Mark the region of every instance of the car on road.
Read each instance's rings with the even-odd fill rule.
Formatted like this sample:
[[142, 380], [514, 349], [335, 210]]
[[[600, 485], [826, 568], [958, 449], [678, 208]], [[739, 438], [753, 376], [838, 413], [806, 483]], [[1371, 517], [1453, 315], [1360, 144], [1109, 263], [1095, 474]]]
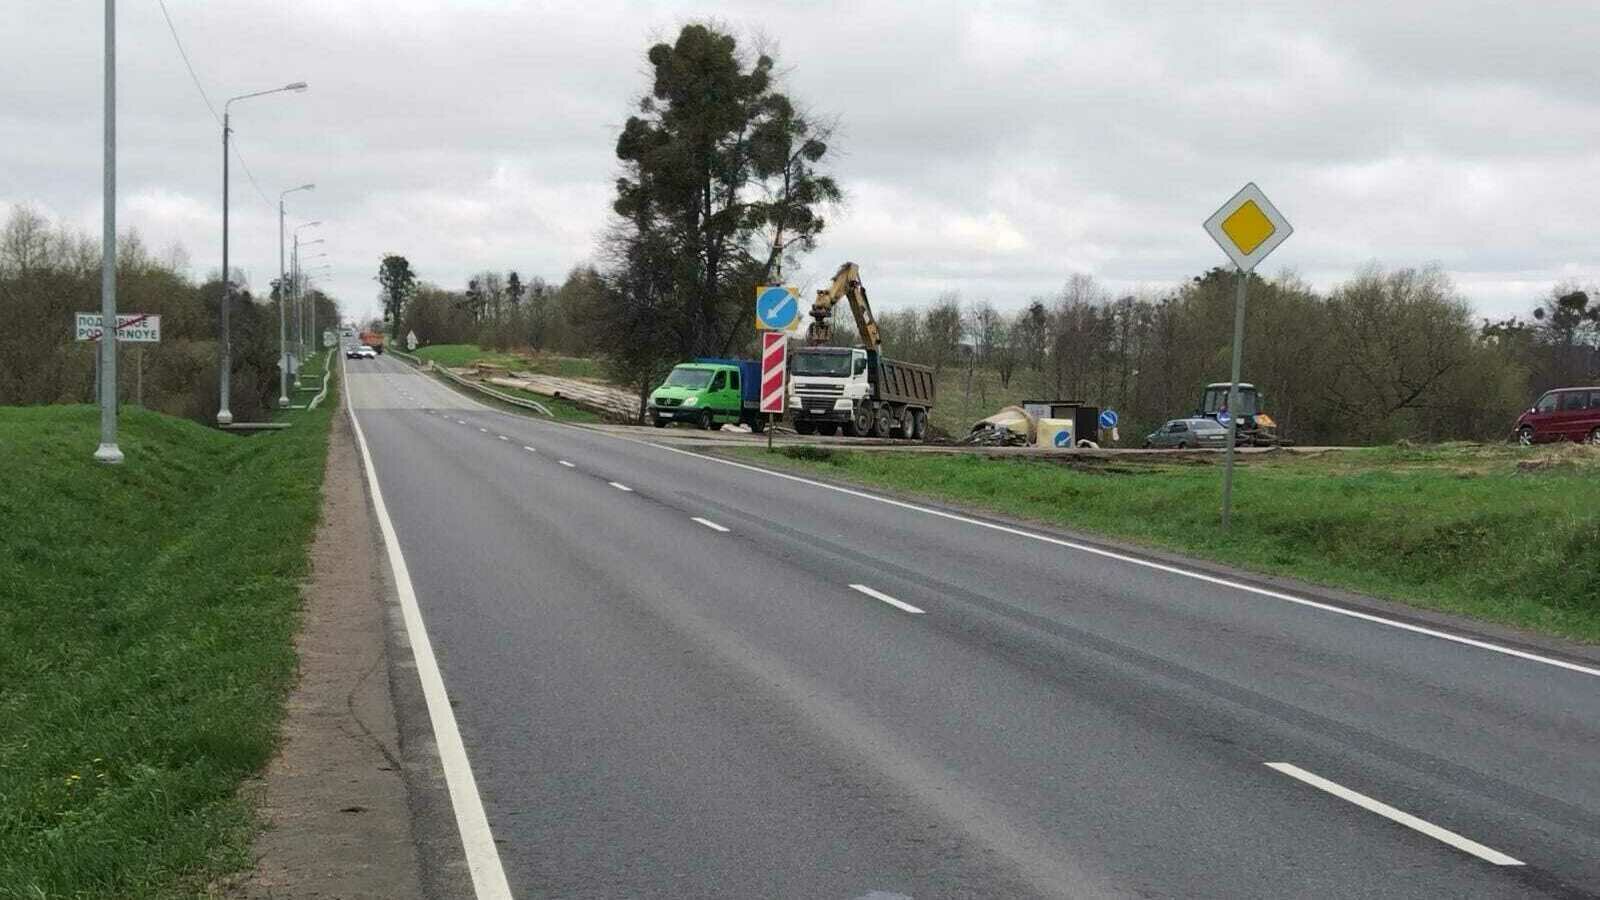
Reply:
[[377, 353], [373, 348], [363, 345], [361, 346], [349, 347], [345, 350], [347, 359], [369, 359], [376, 358]]
[[1524, 445], [1568, 440], [1600, 445], [1600, 386], [1555, 388], [1542, 395], [1529, 410], [1520, 415], [1513, 427], [1513, 436]]
[[1201, 448], [1220, 448], [1226, 445], [1227, 430], [1213, 419], [1200, 417], [1171, 420], [1145, 438], [1144, 447], [1149, 449], [1173, 448], [1178, 449]]

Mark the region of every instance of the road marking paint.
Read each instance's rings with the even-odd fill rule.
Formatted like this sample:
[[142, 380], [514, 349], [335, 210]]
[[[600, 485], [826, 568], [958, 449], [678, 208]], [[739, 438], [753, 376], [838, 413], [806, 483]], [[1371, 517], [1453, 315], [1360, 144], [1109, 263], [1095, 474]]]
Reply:
[[508, 441], [509, 439], [507, 436], [503, 435], [497, 435], [498, 439], [504, 441]]
[[559, 464], [565, 467], [571, 468], [575, 468], [574, 464], [566, 460], [558, 460]]
[[480, 426], [479, 431], [482, 433], [488, 433], [487, 429]]
[[925, 614], [923, 610], [861, 584], [850, 584], [849, 587], [861, 593], [912, 614]]
[[616, 481], [611, 481], [607, 484], [623, 492], [633, 492], [631, 488]]
[[511, 900], [512, 896], [482, 802], [417, 601], [415, 590], [382, 494], [372, 456], [352, 404], [345, 405], [364, 461], [365, 472], [395, 584], [451, 800], [464, 854], [477, 900]]
[[730, 531], [730, 529], [710, 520], [700, 517], [692, 517], [692, 521], [696, 522], [706, 527], [718, 532], [725, 533]]
[[525, 445], [522, 449], [528, 452], [533, 453], [537, 453], [537, 451], [534, 447]]
[[1443, 828], [1285, 762], [1267, 762], [1267, 766], [1277, 771], [1456, 848], [1498, 866], [1523, 866], [1523, 862]]
[[674, 453], [815, 487], [1005, 534], [1025, 538], [1219, 586], [1460, 644], [1599, 678], [1600, 667], [1587, 666], [1510, 647], [1289, 594], [1106, 549], [872, 494], [774, 470], [702, 454], [648, 441], [584, 429], [596, 433]]

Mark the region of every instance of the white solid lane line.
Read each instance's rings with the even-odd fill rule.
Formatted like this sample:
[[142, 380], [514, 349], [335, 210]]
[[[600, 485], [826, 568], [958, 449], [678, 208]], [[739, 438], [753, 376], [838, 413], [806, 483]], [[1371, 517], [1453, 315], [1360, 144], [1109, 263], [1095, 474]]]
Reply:
[[992, 531], [1078, 551], [1149, 569], [1330, 613], [1447, 641], [1599, 678], [1600, 667], [1579, 664], [1469, 637], [1314, 600], [1197, 571], [1128, 555], [1103, 548], [911, 503], [783, 472], [635, 438], [601, 432], [594, 432], [624, 441], [821, 489]]
[[559, 464], [565, 467], [571, 468], [575, 468], [574, 464], [566, 460], [558, 460]]
[[1267, 762], [1267, 766], [1277, 771], [1456, 848], [1498, 866], [1523, 866], [1524, 862], [1364, 795], [1285, 762]]
[[525, 445], [522, 449], [528, 452], [532, 453], [536, 453], [538, 451], [534, 447]]
[[724, 533], [729, 532], [730, 529], [710, 520], [700, 517], [692, 517], [692, 521], [696, 522], [715, 531]]
[[632, 489], [620, 483], [611, 480], [608, 484], [622, 492], [632, 492]]
[[861, 584], [852, 584], [848, 587], [861, 593], [912, 614], [925, 614], [923, 610]]

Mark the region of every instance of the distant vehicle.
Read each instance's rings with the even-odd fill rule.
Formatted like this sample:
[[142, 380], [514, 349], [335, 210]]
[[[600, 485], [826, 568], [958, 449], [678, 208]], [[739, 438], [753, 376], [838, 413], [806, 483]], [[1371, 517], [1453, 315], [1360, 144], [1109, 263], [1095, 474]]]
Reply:
[[760, 364], [752, 360], [704, 358], [675, 366], [662, 385], [650, 394], [647, 403], [647, 414], [655, 427], [664, 427], [674, 421], [689, 423], [711, 431], [724, 423], [743, 423], [759, 434], [765, 430], [766, 417], [759, 412]]
[[371, 331], [365, 331], [360, 334], [359, 339], [360, 343], [364, 346], [373, 349], [376, 354], [382, 354], [384, 346], [384, 337], [381, 332]]
[[[1239, 408], [1229, 412], [1238, 418], [1237, 441], [1240, 446], [1265, 446], [1284, 445], [1288, 443], [1279, 437], [1275, 421], [1262, 410], [1266, 396], [1252, 384], [1242, 382], [1238, 384], [1239, 398]], [[1203, 391], [1200, 406], [1193, 415], [1216, 421], [1220, 411], [1227, 409], [1230, 382], [1220, 382], [1207, 385]]]
[[1179, 449], [1198, 448], [1220, 448], [1226, 446], [1227, 430], [1214, 419], [1201, 417], [1183, 419], [1173, 419], [1146, 437], [1144, 447], [1148, 449], [1174, 448]]
[[1561, 388], [1548, 391], [1526, 412], [1521, 414], [1514, 425], [1513, 434], [1523, 445], [1568, 440], [1600, 445], [1600, 386]]
[[[882, 357], [882, 341], [856, 264], [847, 262], [839, 269], [830, 287], [817, 291], [805, 346], [790, 355], [791, 392], [788, 410], [796, 433], [831, 435], [842, 429], [846, 435], [925, 440], [928, 414], [936, 399], [932, 368]], [[856, 348], [827, 346], [832, 338], [831, 316], [839, 300], [847, 300], [864, 346]]]
[[371, 359], [377, 356], [377, 351], [370, 347], [362, 345], [354, 347], [347, 348], [346, 355], [347, 359]]

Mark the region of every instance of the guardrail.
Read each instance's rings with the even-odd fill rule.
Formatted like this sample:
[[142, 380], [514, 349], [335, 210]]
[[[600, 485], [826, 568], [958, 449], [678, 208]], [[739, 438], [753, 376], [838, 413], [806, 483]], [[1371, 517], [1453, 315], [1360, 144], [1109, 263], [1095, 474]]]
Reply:
[[553, 413], [544, 405], [532, 400], [516, 397], [467, 379], [462, 378], [446, 368], [427, 363], [417, 357], [400, 351], [392, 350], [386, 352], [410, 361], [414, 365], [441, 376], [458, 385], [486, 395], [506, 404], [535, 411], [549, 418], [554, 418]]
[[323, 382], [320, 392], [314, 396], [308, 405], [308, 410], [314, 410], [326, 398], [329, 388], [331, 375], [333, 354], [334, 351], [330, 349], [327, 353], [327, 359], [325, 360]]

